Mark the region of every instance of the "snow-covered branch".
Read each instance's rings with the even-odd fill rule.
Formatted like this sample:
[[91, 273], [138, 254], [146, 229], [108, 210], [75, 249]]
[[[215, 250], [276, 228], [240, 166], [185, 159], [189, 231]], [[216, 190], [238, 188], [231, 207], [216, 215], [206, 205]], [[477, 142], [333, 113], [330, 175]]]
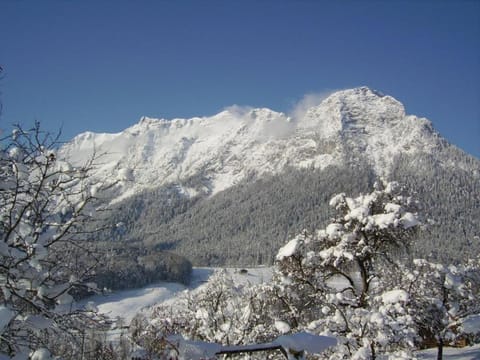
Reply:
[[94, 163], [88, 162], [86, 166], [74, 168], [65, 160], [57, 158], [58, 137], [42, 131], [38, 122], [32, 129], [26, 130], [19, 126], [8, 136], [0, 141], [0, 219], [0, 353], [11, 355], [28, 354], [32, 351], [49, 348], [54, 353], [52, 344], [56, 341], [55, 336], [66, 338], [69, 334], [72, 347], [75, 341], [74, 329], [86, 328], [102, 322], [101, 318], [90, 312], [72, 311], [72, 291], [82, 286], [87, 286], [83, 282], [92, 272], [94, 265], [92, 260], [87, 266], [78, 266], [78, 257], [87, 258], [91, 251], [86, 247], [79, 245], [79, 241], [89, 238], [84, 225], [95, 221], [91, 214], [102, 207], [90, 190], [93, 186], [101, 188], [101, 184], [92, 184], [89, 175]]

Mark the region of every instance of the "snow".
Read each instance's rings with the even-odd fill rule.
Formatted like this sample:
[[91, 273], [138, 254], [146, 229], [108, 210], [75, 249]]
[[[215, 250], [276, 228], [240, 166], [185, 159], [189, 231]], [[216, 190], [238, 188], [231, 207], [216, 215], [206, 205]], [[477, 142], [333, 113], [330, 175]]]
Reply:
[[225, 346], [215, 343], [187, 340], [178, 335], [168, 337], [167, 341], [175, 345], [178, 350], [179, 360], [217, 359], [216, 354], [223, 352], [233, 352], [233, 351], [246, 353], [254, 351], [271, 350], [272, 348], [281, 347], [290, 355], [291, 351], [296, 352], [305, 351], [312, 354], [319, 354], [328, 348], [337, 344], [336, 339], [331, 337], [315, 335], [303, 332], [287, 335], [282, 335], [272, 342], [259, 344]]
[[[391, 203], [387, 203], [384, 208], [386, 212], [395, 213], [399, 213], [401, 209], [401, 206], [399, 204]], [[387, 190], [386, 193], [388, 193]], [[387, 186], [388, 188], [388, 185]]]
[[283, 334], [288, 333], [291, 329], [291, 328], [288, 323], [284, 322], [285, 321], [276, 320], [274, 324], [275, 327], [279, 332]]
[[25, 319], [26, 323], [32, 327], [36, 329], [46, 329], [52, 326], [53, 322], [51, 319], [48, 319], [41, 315], [28, 315]]
[[459, 288], [463, 285], [461, 277], [454, 274], [456, 271], [454, 270], [456, 270], [454, 266], [450, 266], [449, 270], [450, 271], [445, 274], [445, 279], [444, 286], [448, 289], [454, 289]]
[[95, 295], [79, 303], [78, 306], [82, 307], [95, 305], [99, 312], [107, 315], [113, 319], [122, 318], [129, 323], [137, 313], [142, 309], [167, 300], [172, 298], [179, 292], [187, 288], [183, 285], [178, 283], [160, 282], [142, 288], [119, 291], [104, 295]]
[[[172, 303], [176, 302], [176, 297], [182, 294], [183, 291], [189, 289], [199, 289], [205, 285], [211, 275], [215, 272], [215, 268], [194, 268], [193, 271], [190, 285], [188, 287], [182, 284], [171, 282], [159, 282], [142, 288], [118, 291], [101, 295], [95, 295], [81, 301], [77, 306], [84, 308], [97, 308], [99, 312], [107, 315], [113, 319], [121, 318], [129, 323], [137, 313], [153, 305], [167, 302]], [[258, 284], [269, 281], [272, 277], [272, 269], [268, 267], [260, 267], [243, 269], [248, 272], [243, 273], [236, 268], [229, 268], [225, 269], [228, 275], [232, 278], [234, 285]]]
[[403, 228], [407, 229], [416, 226], [420, 224], [420, 223], [413, 213], [407, 212], [400, 218], [400, 223], [402, 224]]
[[371, 352], [369, 348], [365, 347], [361, 347], [352, 355], [351, 360], [369, 360], [371, 357]]
[[56, 300], [59, 305], [67, 305], [72, 303], [73, 302], [73, 298], [70, 294], [66, 293], [60, 295]]
[[389, 213], [385, 214], [376, 214], [372, 216], [373, 222], [373, 223], [381, 229], [383, 229], [387, 228], [393, 224], [395, 224], [396, 217], [396, 213]]
[[300, 351], [304, 350], [312, 354], [318, 354], [322, 352], [328, 348], [337, 344], [337, 340], [335, 338], [331, 337], [315, 335], [309, 333], [303, 332], [293, 334], [289, 335], [284, 335], [277, 338], [273, 343], [280, 345], [285, 349], [291, 349], [295, 351]]
[[337, 238], [342, 233], [343, 227], [342, 225], [334, 223], [330, 224], [329, 224], [326, 229], [326, 234], [331, 238]]
[[37, 349], [31, 356], [30, 359], [33, 360], [48, 360], [52, 359], [50, 352], [47, 349], [43, 348], [39, 348], [41, 349]]
[[295, 252], [297, 248], [298, 244], [298, 238], [293, 238], [295, 239], [290, 240], [287, 244], [280, 248], [277, 254], [276, 258], [277, 260], [281, 260], [286, 257], [292, 256]]
[[220, 351], [222, 347], [220, 344], [186, 340], [180, 337], [176, 337], [167, 339], [168, 341], [177, 342], [178, 346], [179, 356], [179, 360], [207, 359], [214, 359], [216, 358], [215, 354]]
[[398, 182], [394, 181], [388, 183], [385, 189], [385, 192], [388, 194], [392, 193], [396, 191], [396, 189], [398, 189], [400, 185]]
[[480, 314], [476, 314], [478, 315], [472, 315], [468, 316], [462, 321], [461, 326], [462, 331], [468, 334], [479, 334], [480, 332]]
[[3, 333], [3, 329], [7, 326], [10, 321], [14, 316], [15, 315], [13, 311], [6, 307], [2, 305], [0, 305], [0, 334]]
[[409, 301], [409, 297], [408, 293], [404, 290], [398, 289], [394, 290], [392, 290], [384, 293], [381, 295], [383, 304], [393, 304], [401, 302], [405, 303]]
[[[458, 348], [454, 348], [444, 347], [443, 360], [480, 360], [480, 344], [470, 347]], [[437, 349], [435, 348], [419, 351], [416, 354], [419, 360], [437, 360]]]

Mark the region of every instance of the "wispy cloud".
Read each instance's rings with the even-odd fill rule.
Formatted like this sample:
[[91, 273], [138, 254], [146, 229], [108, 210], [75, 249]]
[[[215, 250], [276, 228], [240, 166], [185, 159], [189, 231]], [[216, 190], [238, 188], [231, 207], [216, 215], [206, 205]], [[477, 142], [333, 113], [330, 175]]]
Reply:
[[303, 119], [307, 111], [311, 108], [320, 104], [326, 98], [337, 90], [328, 90], [330, 91], [325, 91], [305, 94], [299, 101], [295, 103], [291, 110], [287, 114], [296, 121]]
[[241, 105], [233, 104], [233, 105], [225, 107], [224, 110], [224, 111], [228, 111], [233, 114], [236, 118], [242, 118], [248, 113], [255, 108], [245, 105]]
[[228, 111], [235, 119], [243, 121], [248, 125], [252, 135], [259, 141], [265, 141], [277, 138], [282, 138], [291, 134], [295, 129], [295, 124], [291, 121], [282, 113], [278, 113], [271, 109], [273, 117], [269, 115], [262, 114], [264, 110], [269, 111], [268, 109], [256, 109], [250, 106], [238, 105], [233, 105], [224, 108], [224, 111]]

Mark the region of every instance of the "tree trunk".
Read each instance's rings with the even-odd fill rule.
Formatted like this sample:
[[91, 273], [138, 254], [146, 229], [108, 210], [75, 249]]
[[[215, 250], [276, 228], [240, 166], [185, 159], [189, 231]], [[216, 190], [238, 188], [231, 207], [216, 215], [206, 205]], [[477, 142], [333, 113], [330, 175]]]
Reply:
[[437, 343], [438, 352], [437, 353], [437, 360], [443, 360], [443, 345], [444, 347], [443, 339], [439, 339], [439, 341]]
[[367, 270], [366, 261], [367, 260], [362, 260], [358, 258], [357, 259], [357, 263], [359, 267], [362, 283], [362, 288], [360, 296], [360, 306], [365, 308], [366, 304], [366, 298], [368, 294], [369, 288], [369, 284], [368, 279], [369, 275]]

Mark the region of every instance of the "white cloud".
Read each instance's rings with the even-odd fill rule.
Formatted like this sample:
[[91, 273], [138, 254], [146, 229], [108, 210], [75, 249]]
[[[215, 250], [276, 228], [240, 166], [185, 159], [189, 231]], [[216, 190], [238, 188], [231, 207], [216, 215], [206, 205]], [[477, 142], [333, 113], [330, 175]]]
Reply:
[[253, 107], [245, 105], [241, 105], [233, 104], [233, 105], [225, 107], [223, 111], [227, 111], [231, 113], [237, 118], [243, 118], [247, 114], [254, 109]]
[[249, 130], [256, 140], [263, 141], [271, 140], [277, 138], [283, 138], [292, 134], [295, 129], [295, 124], [282, 113], [278, 113], [271, 109], [263, 108], [254, 108], [250, 106], [238, 105], [235, 104], [224, 108], [224, 111], [228, 111], [232, 115], [234, 119], [242, 121], [249, 125]]
[[294, 104], [293, 108], [289, 112], [289, 116], [293, 118], [296, 121], [302, 120], [307, 111], [311, 108], [318, 105], [325, 99], [333, 93], [338, 90], [330, 90], [332, 91], [327, 91], [312, 93], [308, 93], [303, 96], [298, 102]]

